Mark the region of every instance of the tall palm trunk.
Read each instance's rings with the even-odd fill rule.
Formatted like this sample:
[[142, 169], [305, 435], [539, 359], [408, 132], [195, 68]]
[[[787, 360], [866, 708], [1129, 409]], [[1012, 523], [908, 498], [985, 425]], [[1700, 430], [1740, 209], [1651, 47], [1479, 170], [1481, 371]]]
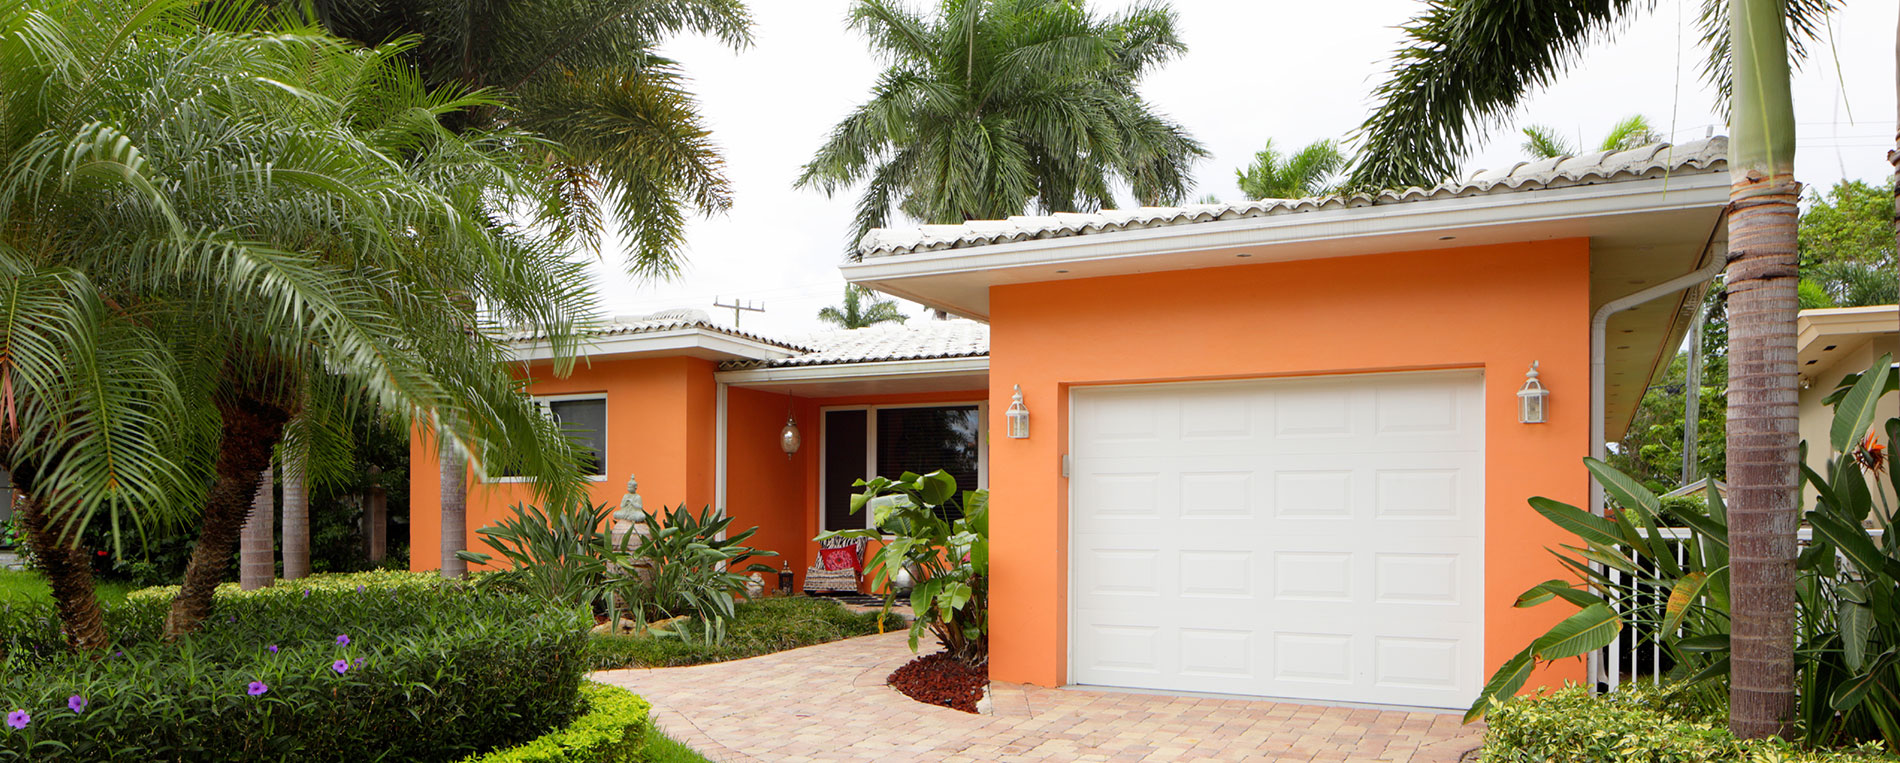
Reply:
[[200, 537], [188, 562], [180, 592], [173, 601], [164, 625], [167, 638], [195, 631], [210, 612], [214, 589], [223, 580], [258, 488], [260, 474], [264, 470], [290, 416], [283, 408], [248, 397], [219, 405], [222, 418], [216, 478], [206, 502]]
[[449, 578], [460, 578], [466, 574], [466, 563], [455, 554], [465, 549], [467, 537], [466, 523], [467, 461], [456, 451], [438, 439], [440, 454], [440, 524], [441, 576]]
[[258, 486], [255, 491], [250, 515], [241, 532], [240, 549], [240, 587], [244, 590], [254, 590], [273, 585], [276, 575], [276, 550], [274, 521], [273, 470], [267, 467], [260, 473]]
[[15, 504], [15, 516], [35, 558], [51, 589], [62, 631], [69, 645], [78, 651], [103, 651], [109, 644], [101, 607], [96, 595], [89, 559], [85, 550], [77, 544], [78, 538], [62, 539], [60, 530], [40, 505], [40, 501], [25, 490]]
[[293, 452], [283, 459], [282, 543], [283, 577], [287, 580], [299, 579], [310, 575], [310, 535], [308, 489], [304, 457]]
[[1729, 16], [1733, 58], [1730, 237], [1727, 272], [1731, 372], [1727, 432], [1732, 601], [1732, 663], [1730, 725], [1737, 737], [1752, 738], [1788, 734], [1795, 707], [1794, 644], [1794, 569], [1797, 551], [1798, 433], [1795, 330], [1798, 272], [1796, 248], [1799, 184], [1794, 181], [1795, 131], [1781, 1], [1777, 0], [1733, 0]]

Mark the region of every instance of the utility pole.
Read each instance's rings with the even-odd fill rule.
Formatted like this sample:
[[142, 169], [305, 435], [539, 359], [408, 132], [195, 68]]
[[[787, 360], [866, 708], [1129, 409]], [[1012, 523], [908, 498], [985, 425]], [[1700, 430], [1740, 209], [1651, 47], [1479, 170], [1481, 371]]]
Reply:
[[736, 299], [730, 304], [722, 303], [716, 295], [713, 303], [714, 307], [734, 310], [734, 328], [739, 328], [742, 312], [758, 312], [762, 313], [766, 310], [763, 302], [754, 303], [750, 301]]
[[1689, 345], [1685, 382], [1685, 417], [1683, 427], [1683, 438], [1681, 474], [1682, 484], [1687, 485], [1695, 479], [1699, 470], [1698, 445], [1699, 401], [1702, 373], [1703, 327], [1707, 313], [1706, 304], [1697, 310], [1689, 332]]

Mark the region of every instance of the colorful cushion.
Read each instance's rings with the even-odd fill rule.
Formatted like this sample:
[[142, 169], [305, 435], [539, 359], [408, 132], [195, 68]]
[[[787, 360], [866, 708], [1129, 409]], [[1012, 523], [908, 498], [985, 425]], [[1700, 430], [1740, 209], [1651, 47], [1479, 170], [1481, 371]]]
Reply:
[[861, 568], [856, 544], [837, 548], [820, 548], [819, 553], [824, 569], [829, 571], [850, 570], [857, 570]]

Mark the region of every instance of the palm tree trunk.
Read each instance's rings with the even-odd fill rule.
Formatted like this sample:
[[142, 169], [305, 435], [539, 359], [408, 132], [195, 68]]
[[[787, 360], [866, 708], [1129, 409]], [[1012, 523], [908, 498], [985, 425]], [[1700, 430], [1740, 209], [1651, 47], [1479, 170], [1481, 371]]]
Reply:
[[60, 533], [34, 496], [23, 492], [15, 506], [16, 517], [40, 569], [49, 583], [63, 632], [69, 645], [77, 651], [102, 651], [109, 645], [109, 638], [104, 625], [102, 610], [96, 595], [89, 559], [85, 550], [77, 545], [77, 537], [66, 543], [60, 537]]
[[267, 467], [260, 473], [258, 486], [254, 494], [250, 515], [241, 532], [240, 549], [240, 587], [244, 590], [254, 590], [273, 585], [276, 576], [275, 529], [273, 525], [275, 511], [273, 491], [273, 470]]
[[441, 576], [448, 578], [460, 578], [466, 574], [466, 563], [455, 554], [466, 548], [466, 533], [467, 462], [459, 453], [438, 438], [440, 453], [440, 524]]
[[1735, 77], [1732, 107], [1730, 238], [1726, 282], [1729, 293], [1731, 375], [1727, 432], [1732, 603], [1731, 731], [1743, 739], [1788, 734], [1794, 714], [1794, 569], [1797, 551], [1798, 430], [1795, 327], [1798, 273], [1796, 246], [1799, 186], [1794, 179], [1795, 133], [1781, 1], [1777, 0], [1733, 0], [1729, 16]]
[[181, 590], [172, 603], [164, 628], [167, 638], [195, 631], [210, 612], [213, 593], [228, 571], [229, 564], [258, 489], [260, 473], [268, 466], [272, 449], [281, 438], [289, 413], [280, 407], [246, 397], [234, 403], [221, 404], [222, 424], [215, 480], [207, 501], [200, 535], [186, 569]]
[[308, 487], [306, 478], [304, 457], [293, 452], [283, 459], [282, 541], [283, 577], [287, 580], [299, 579], [310, 575], [310, 531], [308, 505]]

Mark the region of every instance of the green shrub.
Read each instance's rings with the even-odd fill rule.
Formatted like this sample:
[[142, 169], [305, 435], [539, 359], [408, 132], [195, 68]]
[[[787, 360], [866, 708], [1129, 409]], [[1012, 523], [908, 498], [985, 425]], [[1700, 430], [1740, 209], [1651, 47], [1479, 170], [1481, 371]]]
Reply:
[[[774, 597], [738, 603], [725, 640], [717, 645], [697, 641], [641, 636], [595, 634], [587, 645], [590, 668], [598, 670], [638, 667], [665, 667], [700, 664], [746, 658], [853, 637], [878, 633], [879, 613], [852, 611], [832, 601], [803, 597]], [[886, 629], [904, 628], [903, 620], [895, 615], [884, 615]]]
[[[646, 515], [638, 532], [627, 534], [612, 559], [626, 573], [612, 579], [608, 587], [613, 603], [625, 602], [636, 624], [690, 614], [693, 627], [677, 629], [681, 637], [697, 637], [715, 645], [725, 639], [728, 621], [733, 617], [735, 600], [746, 598], [746, 573], [773, 574], [775, 570], [752, 560], [777, 556], [776, 552], [759, 550], [742, 544], [757, 532], [757, 526], [738, 532], [727, 532], [732, 518], [716, 515], [708, 506], [696, 513], [682, 505]], [[617, 607], [608, 616], [618, 618]]]
[[[526, 597], [502, 595], [415, 574], [367, 573], [312, 578], [252, 592], [220, 591], [203, 631], [167, 643], [159, 634], [170, 595], [162, 589], [140, 592], [106, 611], [119, 642], [105, 659], [71, 655], [62, 645], [50, 606], [0, 609], [8, 653], [0, 665], [0, 713], [23, 709], [33, 717], [23, 730], [0, 728], [0, 761], [156, 760], [442, 761], [527, 740], [566, 723], [576, 710], [590, 619], [580, 612]], [[73, 696], [84, 700], [78, 712], [67, 706]]]
[[580, 692], [586, 707], [570, 724], [522, 745], [468, 757], [466, 763], [631, 763], [648, 759], [642, 752], [654, 734], [648, 714], [651, 707], [643, 699], [621, 688], [588, 682], [581, 685]]
[[1702, 690], [1675, 685], [1658, 688], [1637, 685], [1599, 696], [1575, 685], [1542, 697], [1523, 698], [1490, 706], [1482, 760], [1486, 763], [1598, 763], [1605, 760], [1626, 763], [1726, 763], [1730, 761], [1805, 763], [1887, 763], [1900, 758], [1883, 752], [1878, 742], [1843, 751], [1801, 751], [1781, 740], [1737, 740], [1728, 730], [1718, 702], [1708, 702]]

